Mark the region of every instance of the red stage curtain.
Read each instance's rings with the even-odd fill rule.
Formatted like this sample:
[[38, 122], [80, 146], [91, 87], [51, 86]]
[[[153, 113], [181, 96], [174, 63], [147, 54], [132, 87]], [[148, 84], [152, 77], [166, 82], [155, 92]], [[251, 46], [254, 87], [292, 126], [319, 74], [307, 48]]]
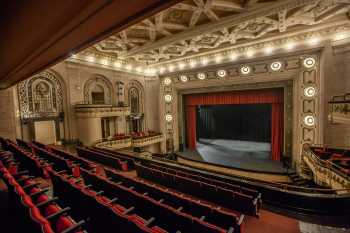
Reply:
[[186, 117], [187, 131], [186, 129], [187, 135], [187, 145], [189, 149], [195, 149], [196, 147], [196, 106], [187, 106], [186, 111]]
[[271, 121], [272, 121], [271, 138], [271, 158], [274, 160], [280, 160], [280, 156], [282, 152], [283, 134], [283, 102], [284, 100], [283, 89], [267, 89], [263, 90], [255, 90], [245, 91], [227, 92], [215, 93], [197, 94], [193, 94], [185, 96], [187, 131], [187, 145], [189, 149], [196, 149], [196, 107], [199, 105], [208, 105], [231, 104], [272, 104]]
[[273, 105], [272, 103], [271, 118], [271, 159], [274, 160], [280, 160], [281, 152], [282, 154], [283, 136], [283, 108], [284, 108], [283, 104], [278, 103], [274, 103]]

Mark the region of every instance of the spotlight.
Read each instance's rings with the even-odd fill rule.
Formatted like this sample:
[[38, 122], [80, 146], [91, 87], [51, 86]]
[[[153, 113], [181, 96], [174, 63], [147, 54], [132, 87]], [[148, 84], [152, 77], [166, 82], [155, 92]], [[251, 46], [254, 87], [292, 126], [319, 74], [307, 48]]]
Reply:
[[251, 57], [253, 57], [254, 53], [254, 51], [252, 50], [248, 50], [246, 54], [246, 56], [250, 58]]
[[192, 60], [190, 63], [190, 67], [193, 68], [195, 67], [197, 63], [195, 62], [197, 61]]

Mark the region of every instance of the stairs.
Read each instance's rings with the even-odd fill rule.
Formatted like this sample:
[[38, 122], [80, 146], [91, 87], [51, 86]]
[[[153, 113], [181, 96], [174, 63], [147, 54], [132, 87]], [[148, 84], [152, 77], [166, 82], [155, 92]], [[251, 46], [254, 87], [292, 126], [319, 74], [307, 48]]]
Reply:
[[313, 182], [313, 180], [306, 179], [298, 175], [295, 171], [292, 171], [288, 173], [288, 175], [293, 184], [294, 185], [307, 188], [327, 189], [329, 189], [328, 187], [320, 186]]

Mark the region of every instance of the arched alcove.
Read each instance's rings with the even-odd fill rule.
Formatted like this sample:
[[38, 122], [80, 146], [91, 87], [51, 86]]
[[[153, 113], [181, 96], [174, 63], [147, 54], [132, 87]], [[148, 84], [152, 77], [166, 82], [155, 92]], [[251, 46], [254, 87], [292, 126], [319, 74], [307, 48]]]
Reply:
[[112, 84], [104, 77], [100, 75], [93, 75], [95, 76], [91, 78], [85, 82], [84, 89], [84, 102], [88, 104], [112, 104]]

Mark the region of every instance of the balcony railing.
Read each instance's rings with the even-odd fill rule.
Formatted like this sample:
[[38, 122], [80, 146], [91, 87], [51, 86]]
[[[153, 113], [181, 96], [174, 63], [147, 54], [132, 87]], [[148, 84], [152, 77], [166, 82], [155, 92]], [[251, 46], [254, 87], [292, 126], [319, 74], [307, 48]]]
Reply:
[[135, 147], [142, 147], [157, 143], [161, 142], [165, 139], [164, 138], [162, 134], [156, 134], [158, 135], [150, 136], [146, 136], [138, 138], [133, 138], [132, 141], [132, 146]]
[[348, 173], [344, 171], [344, 169], [331, 161], [322, 159], [313, 152], [312, 147], [317, 147], [324, 148], [321, 146], [315, 145], [311, 146], [306, 144], [303, 148], [303, 155], [302, 153], [303, 160], [309, 167], [313, 172], [315, 178], [317, 179], [318, 183], [322, 183], [332, 187], [333, 188], [341, 188], [350, 189], [350, 177]]
[[104, 140], [100, 140], [97, 142], [96, 142], [95, 146], [101, 148], [109, 149], [113, 150], [125, 148], [131, 147], [132, 143], [131, 137], [125, 137], [127, 138], [116, 139]]
[[114, 150], [119, 149], [131, 147], [142, 147], [157, 143], [163, 141], [163, 135], [161, 134], [158, 134], [154, 135], [142, 136], [135, 138], [136, 137], [127, 136], [120, 138], [101, 139], [93, 144], [97, 147]]
[[75, 113], [78, 118], [90, 118], [103, 117], [124, 116], [130, 115], [130, 107], [126, 106], [117, 106], [109, 104], [76, 104], [75, 107]]
[[329, 101], [330, 106], [330, 110], [329, 119], [332, 123], [349, 124], [350, 124], [350, 93], [347, 94], [338, 96], [334, 96], [330, 102]]

